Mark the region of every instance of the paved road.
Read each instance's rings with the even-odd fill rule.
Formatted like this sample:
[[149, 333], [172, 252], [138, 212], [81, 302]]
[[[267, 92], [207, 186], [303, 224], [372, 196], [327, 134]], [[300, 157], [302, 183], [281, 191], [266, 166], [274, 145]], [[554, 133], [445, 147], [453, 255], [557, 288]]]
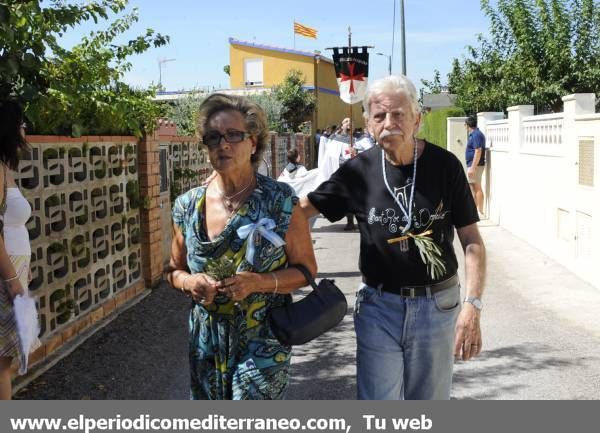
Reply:
[[[587, 285], [560, 266], [500, 228], [482, 223], [481, 228], [488, 250], [489, 274], [483, 323], [485, 350], [478, 360], [456, 364], [453, 399], [599, 399], [600, 392], [600, 290]], [[187, 300], [163, 284], [133, 307], [124, 312], [16, 395], [20, 399], [186, 399], [189, 382], [186, 349], [186, 318]], [[289, 399], [352, 399], [355, 395], [355, 345], [351, 314], [354, 294], [361, 278], [357, 271], [358, 233], [342, 232], [343, 224], [330, 224], [320, 219], [313, 232], [320, 276], [334, 278], [348, 297], [349, 309], [347, 316], [338, 328], [307, 345], [296, 349], [293, 358], [293, 375]]]

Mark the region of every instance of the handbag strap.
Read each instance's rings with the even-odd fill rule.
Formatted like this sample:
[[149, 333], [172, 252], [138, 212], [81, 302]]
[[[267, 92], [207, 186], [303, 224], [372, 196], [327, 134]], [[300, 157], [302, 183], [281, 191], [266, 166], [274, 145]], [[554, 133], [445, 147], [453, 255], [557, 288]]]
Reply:
[[7, 168], [5, 164], [0, 164], [2, 165], [3, 175], [3, 193], [2, 198], [0, 202], [0, 216], [4, 217], [3, 216], [6, 210], [7, 190]]
[[304, 265], [300, 264], [290, 264], [289, 267], [291, 268], [295, 268], [302, 272], [306, 279], [310, 284], [314, 290], [317, 290], [317, 285], [315, 281], [308, 270]]

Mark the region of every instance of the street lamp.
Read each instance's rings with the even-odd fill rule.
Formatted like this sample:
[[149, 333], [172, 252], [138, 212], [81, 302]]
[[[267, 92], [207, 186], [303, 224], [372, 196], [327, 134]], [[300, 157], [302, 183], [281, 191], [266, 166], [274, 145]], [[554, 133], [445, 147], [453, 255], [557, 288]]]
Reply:
[[160, 58], [158, 59], [159, 73], [159, 87], [162, 86], [162, 68], [163, 64], [169, 62], [177, 60], [173, 58]]
[[377, 52], [376, 55], [379, 55], [384, 56], [388, 58], [388, 71], [389, 75], [392, 75], [391, 55], [388, 55], [383, 53]]

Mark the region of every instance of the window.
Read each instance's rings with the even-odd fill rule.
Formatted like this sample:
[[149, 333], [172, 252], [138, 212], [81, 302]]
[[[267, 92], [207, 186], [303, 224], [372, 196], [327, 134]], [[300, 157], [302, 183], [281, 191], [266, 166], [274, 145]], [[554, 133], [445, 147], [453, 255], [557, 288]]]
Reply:
[[263, 86], [263, 59], [245, 59], [244, 64], [244, 70], [245, 86]]

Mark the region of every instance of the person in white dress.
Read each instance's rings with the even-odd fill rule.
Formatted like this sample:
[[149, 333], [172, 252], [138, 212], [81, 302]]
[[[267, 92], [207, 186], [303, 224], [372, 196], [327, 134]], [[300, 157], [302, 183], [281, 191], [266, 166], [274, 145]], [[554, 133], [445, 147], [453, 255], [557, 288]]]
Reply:
[[[0, 221], [3, 226], [0, 239], [0, 399], [11, 399], [12, 392], [10, 367], [13, 359], [17, 358], [21, 366], [26, 364], [26, 356], [19, 343], [13, 309], [13, 300], [18, 295], [27, 295], [30, 276], [29, 268], [31, 255], [31, 250], [28, 233], [25, 224], [31, 215], [31, 207], [18, 188], [10, 171], [17, 168], [21, 151], [27, 148], [25, 137], [22, 108], [14, 100], [0, 101]], [[35, 341], [34, 346], [39, 345], [39, 341]]]

